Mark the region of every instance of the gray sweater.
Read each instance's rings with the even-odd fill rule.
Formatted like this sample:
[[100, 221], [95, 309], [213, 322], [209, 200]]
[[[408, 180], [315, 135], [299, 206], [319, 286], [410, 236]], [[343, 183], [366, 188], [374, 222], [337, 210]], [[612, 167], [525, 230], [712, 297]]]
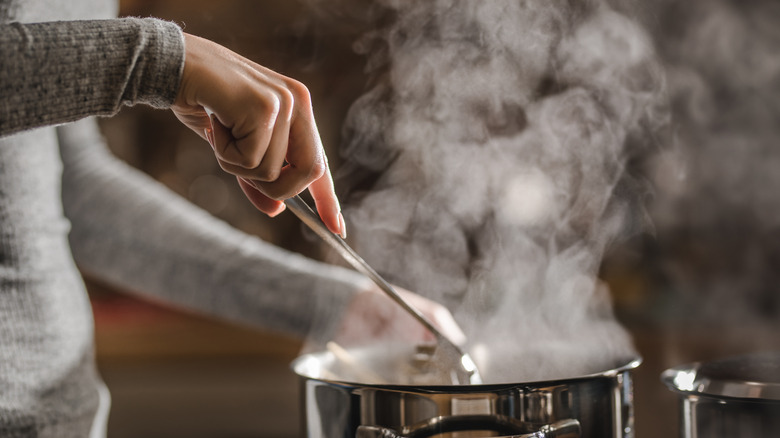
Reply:
[[326, 337], [347, 300], [367, 283], [353, 272], [326, 265], [284, 251], [238, 231], [180, 199], [149, 178], [112, 157], [105, 146], [92, 115], [111, 115], [123, 105], [146, 104], [166, 108], [175, 97], [184, 56], [182, 32], [175, 24], [152, 19], [118, 19], [46, 22], [50, 20], [102, 19], [116, 15], [114, 0], [0, 0], [0, 437], [71, 437], [102, 436], [108, 398], [94, 366], [92, 314], [78, 267], [118, 287], [147, 294], [155, 300], [257, 326], [301, 336], [312, 330]]

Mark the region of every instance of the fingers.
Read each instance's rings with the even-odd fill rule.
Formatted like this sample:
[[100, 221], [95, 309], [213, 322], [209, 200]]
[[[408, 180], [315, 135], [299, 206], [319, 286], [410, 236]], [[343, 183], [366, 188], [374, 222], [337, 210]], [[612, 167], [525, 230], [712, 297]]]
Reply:
[[[254, 205], [266, 212], [280, 212], [281, 201], [310, 188], [323, 221], [332, 232], [345, 235], [345, 227], [313, 113], [309, 91], [303, 84], [258, 65], [213, 42], [185, 34], [186, 45], [185, 64], [179, 92], [172, 109], [180, 120], [211, 143], [218, 162], [223, 169], [243, 180], [242, 188]], [[205, 107], [214, 114], [205, 118]]]
[[[214, 142], [213, 146], [216, 157], [221, 163], [247, 174], [252, 174], [254, 169], [258, 167], [266, 152], [271, 130], [255, 130], [241, 138], [237, 138], [233, 132], [236, 122], [232, 122], [229, 127], [222, 123], [215, 114], [210, 117], [214, 132]], [[269, 118], [272, 125], [277, 114], [262, 114], [253, 114], [259, 118], [264, 116]]]
[[295, 102], [289, 97], [282, 99], [273, 97], [268, 109], [247, 110], [243, 118], [251, 118], [249, 121], [235, 122], [230, 129], [219, 118], [216, 113], [210, 117], [214, 133], [214, 143], [212, 147], [221, 166], [225, 171], [251, 180], [268, 182], [277, 181], [288, 150], [291, 115]]
[[275, 217], [286, 209], [286, 207], [284, 203], [280, 201], [271, 199], [263, 194], [250, 182], [240, 177], [237, 177], [238, 183], [242, 190], [253, 205], [259, 210], [271, 217]]
[[333, 181], [328, 166], [326, 157], [324, 158], [325, 166], [325, 171], [321, 177], [313, 182], [309, 187], [309, 189], [318, 211], [323, 221], [331, 232], [337, 234], [346, 239], [347, 235], [346, 225], [341, 210], [338, 199], [336, 196]]
[[[296, 92], [280, 88], [278, 83], [265, 85], [270, 88], [276, 88], [270, 97], [256, 96], [260, 103], [240, 105], [245, 109], [237, 122], [233, 116], [233, 125], [229, 126], [230, 117], [214, 113], [211, 118], [213, 136], [210, 140], [220, 165], [225, 171], [253, 182], [258, 189], [270, 198], [279, 200], [288, 198], [299, 193], [328, 172], [322, 144], [315, 124], [308, 91], [302, 84], [289, 80], [287, 85]], [[285, 160], [289, 164], [283, 167]]]
[[211, 124], [208, 116], [202, 108], [187, 108], [187, 111], [182, 111], [174, 112], [175, 116], [186, 126], [190, 127], [198, 135], [205, 140], [209, 141], [208, 136], [211, 130]]
[[445, 308], [440, 306], [439, 306], [430, 310], [429, 318], [432, 322], [439, 330], [443, 334], [456, 345], [463, 347], [466, 343], [467, 339], [465, 334], [457, 323], [452, 314]]
[[[436, 340], [433, 334], [415, 319], [378, 289], [373, 287], [357, 294], [345, 309], [344, 316], [334, 338], [340, 344], [350, 346], [385, 340], [408, 340], [413, 342], [428, 343]], [[465, 345], [466, 337], [447, 308], [433, 301], [399, 287], [395, 287], [397, 291], [407, 301], [422, 313], [446, 336], [458, 345]]]
[[[287, 153], [293, 108], [298, 104], [289, 91], [276, 85], [267, 85], [271, 91], [269, 96], [257, 96], [258, 103], [242, 105], [245, 109], [245, 113], [240, 115], [240, 121], [234, 121], [230, 129], [223, 129], [221, 137], [217, 139], [215, 152], [219, 160], [227, 165], [233, 172], [237, 172], [258, 181], [275, 181], [278, 177]], [[224, 125], [218, 118], [212, 118], [212, 121]]]
[[269, 181], [259, 180], [266, 183], [257, 186], [267, 195], [276, 199], [285, 199], [299, 193], [321, 177], [327, 170], [323, 148], [313, 115], [309, 93], [305, 86], [293, 80], [287, 80], [285, 83], [290, 92], [288, 97], [293, 100], [294, 111], [291, 115], [290, 123], [286, 126], [286, 151], [285, 158], [289, 165], [280, 169], [278, 176], [275, 180]]
[[263, 192], [278, 199], [293, 196], [308, 187], [323, 221], [330, 231], [346, 239], [346, 228], [334, 187], [330, 171], [313, 114], [309, 92], [302, 84], [293, 81], [288, 84], [296, 101], [296, 111], [289, 133], [289, 146], [286, 158], [289, 164], [281, 170], [279, 177], [274, 183], [257, 185]]
[[340, 324], [334, 335], [333, 340], [346, 347], [356, 347], [381, 341], [407, 341], [425, 343], [435, 342], [435, 337], [421, 324], [410, 316], [399, 306], [375, 288], [370, 288], [362, 291], [354, 296], [345, 310]]
[[447, 308], [440, 304], [414, 293], [399, 287], [396, 287], [397, 292], [408, 302], [430, 320], [437, 329], [454, 343], [461, 346], [465, 345], [467, 340], [466, 336], [457, 323], [452, 314]]

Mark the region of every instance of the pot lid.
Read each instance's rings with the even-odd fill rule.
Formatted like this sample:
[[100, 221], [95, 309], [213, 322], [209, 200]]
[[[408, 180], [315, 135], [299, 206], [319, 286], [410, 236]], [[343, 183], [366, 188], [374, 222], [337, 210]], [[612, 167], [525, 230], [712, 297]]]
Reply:
[[662, 374], [662, 380], [668, 387], [676, 392], [724, 397], [767, 400], [780, 400], [780, 352], [761, 352], [707, 362], [689, 364], [669, 369]]

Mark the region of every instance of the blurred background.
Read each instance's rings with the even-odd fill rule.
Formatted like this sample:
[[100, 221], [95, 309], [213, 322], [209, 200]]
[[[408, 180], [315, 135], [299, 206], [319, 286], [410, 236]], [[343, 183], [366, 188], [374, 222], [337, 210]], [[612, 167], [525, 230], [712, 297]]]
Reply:
[[[660, 383], [659, 374], [670, 366], [780, 347], [778, 278], [780, 274], [780, 150], [777, 146], [780, 99], [780, 10], [769, 1], [658, 1], [651, 3], [615, 2], [631, 10], [648, 31], [667, 70], [669, 102], [672, 118], [669, 140], [663, 140], [642, 166], [652, 189], [645, 199], [653, 228], [612, 246], [603, 263], [600, 277], [610, 285], [616, 315], [633, 336], [644, 363], [635, 373], [636, 436], [677, 436], [677, 398]], [[299, 437], [298, 384], [288, 365], [300, 349], [300, 341], [162, 308], [87, 279], [95, 314], [98, 364], [114, 398], [108, 437]], [[162, 17], [179, 23], [187, 32], [211, 39], [265, 66], [302, 81], [310, 88], [321, 135], [336, 174], [341, 164], [338, 149], [348, 108], [369, 87], [364, 57], [353, 52], [353, 42], [368, 29], [356, 20], [321, 20], [322, 12], [301, 1], [227, 0], [218, 3], [199, 0], [121, 0], [122, 15]], [[288, 249], [319, 258], [316, 246], [302, 238], [300, 226], [290, 214], [271, 220], [252, 208], [231, 177], [221, 172], [207, 143], [178, 123], [170, 112], [134, 107], [100, 123], [114, 153], [189, 200], [236, 227]]]

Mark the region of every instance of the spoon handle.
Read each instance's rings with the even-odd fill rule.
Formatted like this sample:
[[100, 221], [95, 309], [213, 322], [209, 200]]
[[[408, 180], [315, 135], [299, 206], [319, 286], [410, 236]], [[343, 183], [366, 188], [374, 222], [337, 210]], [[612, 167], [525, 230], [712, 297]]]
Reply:
[[434, 334], [439, 341], [443, 340], [454, 345], [449, 339], [445, 336], [418, 310], [401, 297], [395, 289], [381, 276], [340, 237], [328, 230], [317, 214], [298, 194], [297, 195], [286, 200], [285, 203], [289, 210], [328, 244], [355, 269], [368, 277], [384, 292]]
[[285, 204], [297, 217], [343, 257], [353, 268], [367, 276], [385, 293], [410, 314], [414, 317], [436, 337], [438, 347], [431, 361], [441, 360], [445, 363], [452, 363], [455, 367], [450, 374], [452, 381], [458, 384], [481, 384], [482, 380], [478, 370], [472, 358], [450, 339], [442, 333], [418, 310], [401, 297], [393, 287], [369, 265], [341, 238], [328, 230], [318, 215], [299, 195], [285, 200]]

